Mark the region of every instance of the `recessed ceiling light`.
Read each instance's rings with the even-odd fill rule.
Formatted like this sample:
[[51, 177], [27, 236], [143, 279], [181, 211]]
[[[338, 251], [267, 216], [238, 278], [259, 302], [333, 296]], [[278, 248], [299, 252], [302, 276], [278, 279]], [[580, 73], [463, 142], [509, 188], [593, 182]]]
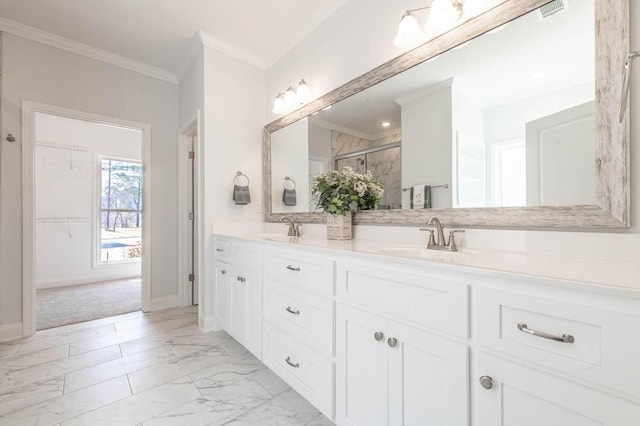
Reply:
[[545, 78], [547, 75], [547, 73], [542, 71], [541, 72], [537, 72], [531, 75], [530, 78], [532, 80], [539, 80]]
[[381, 123], [382, 127], [386, 127], [385, 128], [390, 126], [391, 123], [389, 122], [383, 122]]

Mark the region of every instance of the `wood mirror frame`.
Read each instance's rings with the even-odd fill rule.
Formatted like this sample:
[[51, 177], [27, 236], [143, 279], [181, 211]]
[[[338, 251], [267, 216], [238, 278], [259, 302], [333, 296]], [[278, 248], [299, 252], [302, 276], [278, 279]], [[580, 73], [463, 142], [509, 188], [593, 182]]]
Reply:
[[[630, 116], [628, 107], [622, 123], [618, 119], [624, 66], [629, 50], [629, 0], [595, 0], [596, 64], [595, 98], [596, 102], [595, 156], [596, 174], [596, 204], [589, 205], [516, 207], [457, 208], [414, 210], [387, 210], [359, 211], [354, 217], [354, 224], [401, 225], [424, 225], [431, 216], [436, 216], [447, 226], [550, 228], [577, 229], [608, 228], [628, 228], [630, 224]], [[272, 213], [271, 158], [271, 133], [389, 78], [505, 23], [524, 15], [549, 2], [549, 0], [508, 0], [491, 10], [428, 42], [369, 71], [293, 112], [266, 125], [263, 132], [264, 216], [266, 222], [278, 222], [285, 214], [300, 223], [322, 223], [326, 221], [325, 213]]]

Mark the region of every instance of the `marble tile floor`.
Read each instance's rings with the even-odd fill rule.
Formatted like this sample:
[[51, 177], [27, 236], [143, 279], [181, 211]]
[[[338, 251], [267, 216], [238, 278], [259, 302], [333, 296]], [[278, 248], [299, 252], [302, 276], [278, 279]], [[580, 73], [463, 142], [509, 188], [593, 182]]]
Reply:
[[326, 426], [333, 424], [225, 332], [203, 333], [197, 328], [197, 307], [186, 307], [148, 313], [137, 312], [40, 331], [28, 338], [0, 343], [0, 425], [126, 426], [205, 425], [263, 426], [290, 425]]

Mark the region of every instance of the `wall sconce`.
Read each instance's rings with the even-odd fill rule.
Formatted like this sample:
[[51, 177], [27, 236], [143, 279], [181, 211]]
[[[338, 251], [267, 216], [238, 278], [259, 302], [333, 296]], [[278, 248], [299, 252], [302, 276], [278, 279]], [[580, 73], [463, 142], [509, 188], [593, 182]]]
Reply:
[[[503, 0], [433, 0], [430, 6], [407, 10], [402, 17], [399, 25], [397, 34], [394, 40], [394, 44], [399, 48], [406, 50], [414, 48], [454, 28], [463, 22], [488, 10], [503, 2]], [[421, 30], [418, 21], [414, 15], [414, 12], [429, 9], [429, 14], [425, 26], [424, 31]]]
[[301, 79], [296, 90], [291, 86], [283, 93], [279, 93], [274, 101], [272, 112], [279, 115], [286, 114], [311, 101], [312, 99], [312, 95], [309, 87], [305, 80]]

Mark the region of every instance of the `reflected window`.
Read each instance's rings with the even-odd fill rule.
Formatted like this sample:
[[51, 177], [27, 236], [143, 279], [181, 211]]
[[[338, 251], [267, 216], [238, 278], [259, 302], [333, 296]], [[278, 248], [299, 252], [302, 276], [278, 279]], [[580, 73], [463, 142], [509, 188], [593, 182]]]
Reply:
[[491, 160], [490, 175], [491, 184], [490, 187], [490, 197], [493, 201], [492, 205], [497, 206], [526, 206], [526, 151], [525, 140], [514, 140], [512, 141], [494, 143], [490, 144], [490, 156]]

